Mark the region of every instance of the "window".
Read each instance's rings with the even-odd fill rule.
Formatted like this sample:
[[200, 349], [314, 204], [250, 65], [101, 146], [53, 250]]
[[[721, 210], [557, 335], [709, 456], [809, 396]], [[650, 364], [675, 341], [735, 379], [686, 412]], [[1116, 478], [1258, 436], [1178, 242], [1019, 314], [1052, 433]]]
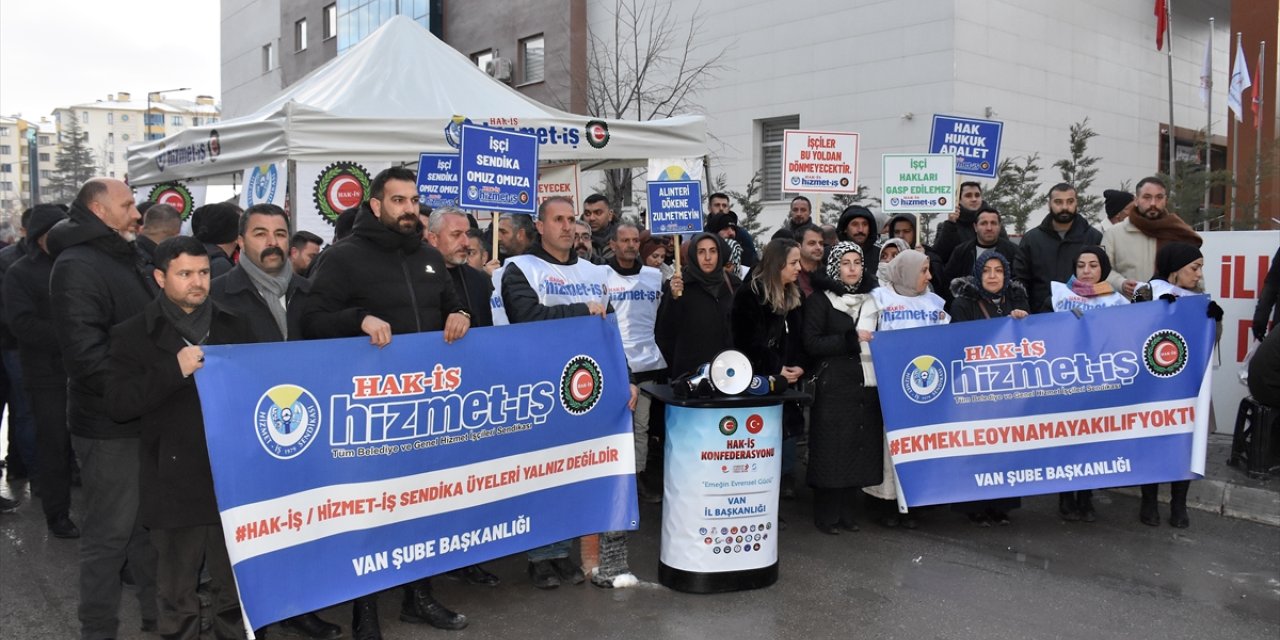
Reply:
[[124, 141], [128, 141], [130, 139], [130, 135], [128, 133], [124, 133], [123, 135], [122, 133], [122, 138]]
[[2, 163], [4, 164], [0, 164], [0, 173], [12, 173], [12, 164], [6, 163]]
[[39, 176], [41, 180], [47, 180], [52, 178], [52, 170], [39, 170]]
[[336, 37], [337, 33], [337, 5], [336, 3], [328, 5], [324, 8], [323, 19], [324, 39], [328, 39]]
[[762, 175], [762, 200], [773, 201], [781, 200], [790, 194], [782, 189], [782, 175], [784, 130], [799, 128], [799, 115], [783, 117], [759, 121], [761, 130], [760, 167]]
[[540, 82], [544, 81], [544, 38], [541, 34], [520, 41], [521, 68], [522, 72], [521, 79], [524, 84]]
[[47, 162], [51, 161], [51, 154], [47, 153], [38, 153], [38, 162]]
[[308, 44], [307, 20], [304, 18], [295, 22], [294, 34], [295, 42], [295, 52], [306, 51]]
[[80, 123], [83, 124], [89, 124], [89, 112], [85, 111], [82, 113]]
[[7, 127], [0, 127], [0, 136], [6, 136], [10, 135], [10, 129]]
[[42, 135], [38, 137], [38, 144], [43, 145], [48, 145], [52, 142], [48, 135]]
[[266, 73], [272, 70], [275, 66], [274, 53], [272, 44], [267, 44], [262, 47], [262, 57], [263, 73]]
[[109, 146], [114, 144], [114, 133], [112, 132], [108, 132], [106, 138], [106, 142]]
[[122, 122], [128, 122], [129, 120], [129, 115], [127, 114], [122, 114], [121, 118]]
[[113, 152], [108, 152], [108, 161], [107, 159], [108, 164], [113, 164], [116, 162], [115, 157], [115, 153]]
[[161, 113], [150, 113], [145, 115], [144, 121], [146, 125], [153, 126], [162, 126], [164, 123], [164, 115]]
[[14, 191], [14, 183], [10, 181], [0, 181], [0, 191]]
[[488, 63], [494, 60], [495, 56], [492, 50], [485, 50], [471, 55], [471, 57], [481, 71], [486, 71]]
[[113, 112], [109, 112], [105, 115], [107, 115], [107, 123], [110, 124], [114, 124], [114, 114]]
[[0, 145], [0, 155], [7, 155], [12, 153], [12, 149], [10, 145]]
[[170, 121], [171, 125], [176, 126], [182, 126], [184, 122], [183, 116], [179, 115], [171, 116]]

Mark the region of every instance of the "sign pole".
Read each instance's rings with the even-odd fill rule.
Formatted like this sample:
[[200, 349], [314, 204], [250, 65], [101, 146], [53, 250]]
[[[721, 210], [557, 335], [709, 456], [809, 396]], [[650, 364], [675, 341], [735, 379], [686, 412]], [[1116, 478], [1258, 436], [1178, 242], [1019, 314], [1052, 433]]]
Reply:
[[492, 241], [492, 247], [491, 260], [499, 260], [499, 239], [500, 231], [499, 226], [500, 216], [500, 212], [493, 210], [492, 215], [491, 229]]
[[[674, 236], [675, 245], [674, 266], [676, 274], [681, 274], [681, 236], [678, 234]], [[673, 294], [676, 298], [681, 296]]]

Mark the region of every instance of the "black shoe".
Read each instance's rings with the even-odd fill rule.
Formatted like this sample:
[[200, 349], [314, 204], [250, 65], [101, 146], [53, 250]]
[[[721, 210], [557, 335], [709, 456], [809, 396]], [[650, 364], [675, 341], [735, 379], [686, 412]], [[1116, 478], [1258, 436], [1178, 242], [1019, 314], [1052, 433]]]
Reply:
[[988, 515], [989, 519], [1000, 526], [1007, 526], [1011, 524], [1010, 518], [1007, 512], [995, 510], [989, 510]]
[[1176, 528], [1188, 528], [1190, 523], [1189, 517], [1185, 506], [1180, 507], [1176, 506], [1172, 506], [1169, 520], [1169, 524]]
[[353, 608], [352, 631], [352, 640], [382, 640], [379, 623], [376, 596], [366, 596], [355, 600]]
[[417, 624], [425, 623], [439, 629], [450, 630], [461, 630], [469, 625], [466, 616], [447, 609], [434, 598], [429, 588], [418, 583], [413, 583], [405, 587], [404, 601], [400, 615], [400, 621]]
[[900, 523], [903, 528], [910, 530], [916, 530], [919, 526], [919, 520], [910, 514], [905, 514], [900, 518]]
[[896, 528], [902, 523], [897, 514], [890, 514], [881, 518], [880, 525], [886, 528]]
[[69, 517], [70, 515], [63, 513], [47, 521], [49, 533], [58, 538], [70, 539], [79, 538], [81, 534], [79, 529]]
[[12, 513], [16, 511], [20, 503], [16, 500], [2, 497], [0, 497], [0, 513]]
[[553, 589], [559, 587], [561, 583], [556, 571], [549, 560], [542, 560], [538, 561], [531, 561], [528, 566], [528, 573], [533, 584], [536, 588], [543, 589]]
[[1160, 526], [1160, 521], [1157, 503], [1153, 501], [1148, 502], [1144, 500], [1141, 505], [1140, 509], [1139, 518], [1142, 523], [1149, 526], [1156, 527]]
[[836, 525], [832, 524], [827, 524], [815, 521], [815, 527], [821, 532], [828, 535], [839, 535], [841, 532], [840, 528]]
[[314, 613], [308, 613], [284, 620], [279, 623], [280, 630], [286, 634], [319, 640], [336, 640], [343, 636], [341, 626], [324, 621]]
[[1096, 521], [1096, 512], [1091, 500], [1091, 496], [1086, 495], [1077, 500], [1077, 508], [1080, 515], [1080, 519], [1084, 522], [1088, 523], [1092, 523]]
[[580, 567], [567, 558], [554, 558], [549, 561], [554, 570], [562, 583], [566, 583], [574, 585], [581, 584], [585, 581], [585, 577]]
[[1059, 494], [1059, 512], [1061, 517], [1064, 521], [1073, 522], [1081, 520], [1080, 510], [1074, 495], [1065, 493]]
[[859, 532], [860, 528], [858, 524], [851, 519], [842, 519], [838, 524], [838, 526], [846, 531], [853, 532]]
[[969, 521], [974, 525], [978, 527], [984, 527], [982, 528], [990, 527], [992, 523], [986, 513], [970, 513], [968, 516]]
[[499, 585], [500, 581], [498, 577], [484, 569], [480, 564], [464, 567], [448, 572], [447, 576], [451, 578], [468, 584], [493, 587]]

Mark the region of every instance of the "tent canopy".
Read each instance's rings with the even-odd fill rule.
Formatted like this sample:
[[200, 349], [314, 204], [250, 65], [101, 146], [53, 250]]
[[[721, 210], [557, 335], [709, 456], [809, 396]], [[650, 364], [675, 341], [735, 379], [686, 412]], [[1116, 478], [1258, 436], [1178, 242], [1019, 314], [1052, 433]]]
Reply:
[[541, 161], [578, 161], [586, 168], [642, 165], [653, 157], [698, 157], [707, 153], [703, 116], [682, 116], [647, 122], [597, 119], [554, 109], [533, 100], [482, 72], [469, 59], [408, 18], [397, 16], [342, 55], [313, 71], [252, 114], [186, 130], [162, 139], [131, 146], [128, 151], [129, 181], [135, 185], [230, 174], [252, 166], [287, 160], [320, 162], [338, 159], [371, 162], [404, 162], [416, 160], [420, 152], [455, 152], [462, 123], [518, 130], [539, 136]]

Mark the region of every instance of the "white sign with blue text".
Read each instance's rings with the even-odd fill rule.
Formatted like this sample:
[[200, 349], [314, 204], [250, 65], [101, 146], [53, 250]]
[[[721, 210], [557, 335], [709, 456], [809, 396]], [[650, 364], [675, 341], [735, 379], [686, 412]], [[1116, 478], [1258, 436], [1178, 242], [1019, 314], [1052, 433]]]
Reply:
[[463, 124], [460, 144], [461, 170], [459, 207], [466, 209], [482, 209], [518, 213], [535, 214], [537, 205], [536, 190], [538, 163], [538, 138], [532, 135]]

